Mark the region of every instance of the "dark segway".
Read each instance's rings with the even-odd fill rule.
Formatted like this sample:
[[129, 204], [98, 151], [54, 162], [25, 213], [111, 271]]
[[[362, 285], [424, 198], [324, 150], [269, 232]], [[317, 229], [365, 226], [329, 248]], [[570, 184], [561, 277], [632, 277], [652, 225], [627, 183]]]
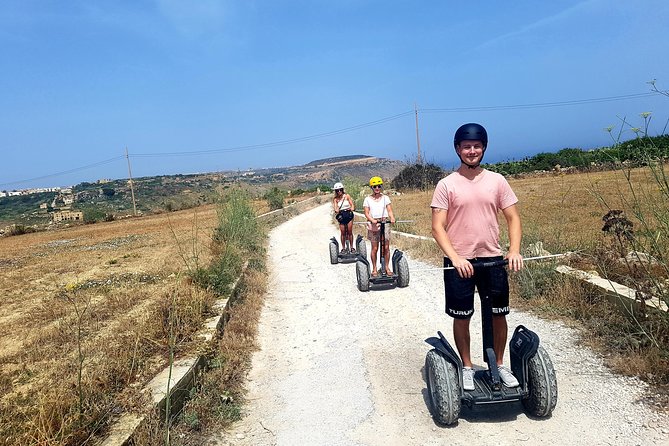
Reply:
[[390, 223], [383, 218], [380, 223], [380, 233], [379, 250], [381, 266], [379, 270], [380, 274], [375, 277], [371, 277], [371, 266], [369, 261], [366, 256], [359, 256], [356, 262], [356, 277], [359, 291], [369, 291], [371, 285], [394, 285], [398, 287], [405, 287], [409, 285], [409, 271], [408, 262], [402, 251], [395, 249], [391, 257], [392, 271], [385, 271], [384, 243], [385, 241], [385, 225]]
[[351, 263], [356, 261], [360, 257], [366, 257], [367, 254], [365, 241], [361, 235], [358, 235], [355, 240], [356, 251], [352, 252], [350, 244], [348, 241], [348, 227], [345, 225], [345, 245], [341, 251], [339, 247], [339, 243], [335, 237], [331, 237], [329, 244], [329, 251], [331, 264], [344, 263]]
[[[503, 385], [500, 378], [495, 354], [493, 349], [492, 304], [490, 297], [486, 296], [481, 298], [483, 345], [483, 356], [489, 370], [476, 370], [474, 379], [475, 391], [463, 391], [462, 363], [461, 359], [440, 331], [437, 337], [430, 337], [425, 341], [433, 347], [426, 356], [425, 369], [427, 385], [433, 416], [439, 424], [450, 425], [458, 420], [462, 403], [471, 408], [479, 405], [520, 401], [529, 415], [542, 418], [550, 416], [557, 403], [557, 381], [553, 365], [548, 354], [540, 344], [538, 335], [522, 325], [517, 326], [509, 343], [509, 349], [512, 371], [519, 382], [519, 387], [509, 388]], [[483, 262], [472, 265], [476, 268], [488, 267], [506, 264], [506, 260], [492, 262]]]

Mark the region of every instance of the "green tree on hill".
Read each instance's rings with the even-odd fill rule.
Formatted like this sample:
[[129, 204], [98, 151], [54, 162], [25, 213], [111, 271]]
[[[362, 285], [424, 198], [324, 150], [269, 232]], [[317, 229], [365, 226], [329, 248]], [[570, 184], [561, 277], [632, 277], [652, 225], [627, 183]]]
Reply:
[[444, 170], [440, 167], [434, 164], [421, 164], [417, 163], [403, 169], [391, 182], [392, 187], [396, 189], [414, 189], [425, 190], [432, 189], [445, 174]]

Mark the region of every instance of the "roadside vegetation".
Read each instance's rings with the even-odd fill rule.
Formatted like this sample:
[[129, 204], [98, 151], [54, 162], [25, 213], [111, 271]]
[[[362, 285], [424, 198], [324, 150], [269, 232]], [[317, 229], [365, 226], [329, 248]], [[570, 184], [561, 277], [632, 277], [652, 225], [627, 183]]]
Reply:
[[[211, 260], [205, 267], [199, 263], [193, 249], [187, 242], [183, 249], [182, 259], [189, 276], [199, 288], [228, 297], [231, 302], [223, 332], [207, 350], [205, 372], [201, 375], [186, 404], [181, 411], [166, 419], [159, 418], [156, 413], [150, 413], [149, 422], [143, 425], [133, 438], [133, 444], [145, 446], [162, 445], [200, 445], [212, 432], [221, 430], [240, 418], [245, 392], [245, 379], [251, 364], [251, 356], [257, 348], [256, 337], [259, 317], [266, 291], [267, 278], [265, 253], [268, 229], [296, 215], [321, 203], [321, 197], [314, 191], [308, 192], [304, 191], [287, 193], [280, 212], [257, 218], [258, 209], [265, 211], [266, 201], [253, 201], [249, 194], [240, 189], [231, 189], [222, 202], [217, 213], [217, 225], [212, 231]], [[230, 285], [238, 278], [232, 295]]]
[[[587, 150], [576, 148], [566, 148], [554, 153], [542, 153], [516, 161], [510, 161], [483, 165], [488, 169], [508, 176], [539, 172], [545, 172], [565, 170], [578, 171], [608, 170], [615, 169], [622, 164], [628, 167], [637, 167], [647, 165], [648, 158], [669, 159], [669, 135], [655, 136], [654, 137], [643, 135], [643, 138], [636, 137], [626, 141], [614, 141], [613, 145], [605, 147]], [[611, 133], [614, 129], [608, 128]]]
[[[183, 354], [193, 348], [192, 329], [207, 315], [215, 296], [209, 291], [192, 285], [183, 274], [170, 227], [181, 237], [190, 233], [193, 212], [184, 212], [147, 218], [72, 227], [66, 230], [41, 232], [0, 239], [0, 288], [3, 293], [0, 346], [0, 445], [77, 445], [89, 443], [100, 433], [115, 414], [136, 409], [144, 404], [140, 387], [168, 362], [169, 353], [165, 311], [174, 301], [181, 310], [182, 322], [174, 332], [174, 354]], [[206, 233], [213, 225], [215, 208], [198, 209], [199, 232], [197, 243], [207, 245]], [[211, 256], [203, 251], [201, 262], [208, 262]]]

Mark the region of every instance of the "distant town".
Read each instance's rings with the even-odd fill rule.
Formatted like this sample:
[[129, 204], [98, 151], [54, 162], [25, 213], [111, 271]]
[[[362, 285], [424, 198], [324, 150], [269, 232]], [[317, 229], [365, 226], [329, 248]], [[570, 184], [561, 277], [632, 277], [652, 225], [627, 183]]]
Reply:
[[[28, 195], [42, 193], [59, 193], [64, 195], [71, 194], [73, 190], [74, 186], [69, 186], [65, 187], [51, 187], [33, 188], [23, 189], [17, 190], [15, 189], [11, 191], [5, 190], [0, 191], [0, 198], [5, 197]], [[95, 184], [107, 184], [113, 181], [110, 179], [100, 179], [95, 182]]]
[[72, 187], [60, 188], [62, 187], [52, 187], [50, 188], [34, 188], [18, 190], [6, 191], [7, 190], [0, 191], [0, 197], [8, 197], [26, 195], [41, 193], [56, 192], [56, 193], [71, 194], [72, 192]]

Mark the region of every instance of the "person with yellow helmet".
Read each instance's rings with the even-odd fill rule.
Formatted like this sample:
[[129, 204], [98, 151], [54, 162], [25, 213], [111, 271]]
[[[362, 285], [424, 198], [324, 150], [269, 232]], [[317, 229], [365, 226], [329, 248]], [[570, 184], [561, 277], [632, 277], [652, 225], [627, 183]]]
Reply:
[[[333, 200], [333, 208], [335, 213], [335, 217], [339, 224], [340, 228], [340, 237], [342, 245], [342, 253], [355, 253], [355, 249], [353, 243], [353, 224], [355, 205], [350, 195], [345, 193], [343, 184], [340, 181], [334, 184], [333, 189], [335, 194]], [[347, 240], [349, 249], [347, 248]]]
[[[380, 243], [380, 221], [388, 219], [391, 223], [395, 223], [395, 218], [392, 210], [391, 201], [389, 197], [383, 193], [383, 180], [380, 176], [375, 176], [370, 179], [369, 184], [372, 190], [372, 194], [366, 197], [363, 203], [364, 213], [368, 222], [367, 226], [368, 230], [367, 236], [371, 244], [370, 258], [372, 266], [371, 277], [378, 277], [378, 272], [376, 260], [378, 248]], [[390, 257], [389, 253], [390, 231], [390, 225], [384, 225], [384, 243], [382, 255], [385, 261], [385, 272], [390, 271]]]

